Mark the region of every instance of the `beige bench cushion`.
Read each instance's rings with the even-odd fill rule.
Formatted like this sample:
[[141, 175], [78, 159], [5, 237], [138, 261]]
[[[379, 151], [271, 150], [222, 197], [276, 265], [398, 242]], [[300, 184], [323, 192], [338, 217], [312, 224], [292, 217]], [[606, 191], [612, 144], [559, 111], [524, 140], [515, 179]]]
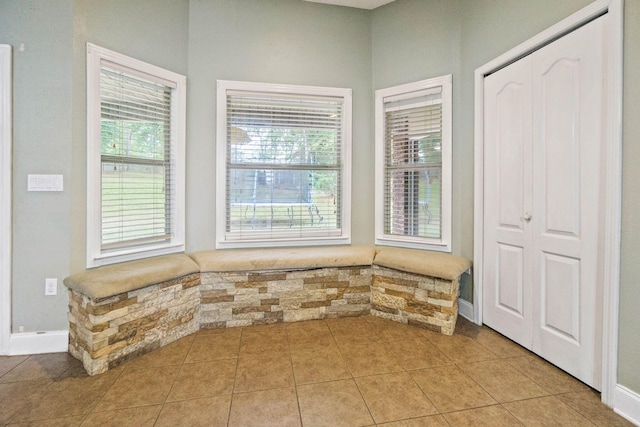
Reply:
[[190, 255], [180, 254], [163, 256], [105, 266], [75, 274], [66, 278], [63, 283], [68, 287], [92, 299], [97, 300], [179, 278], [192, 273], [279, 270], [301, 270], [319, 268], [376, 265], [419, 274], [451, 280], [456, 279], [471, 266], [471, 262], [465, 258], [443, 253], [391, 247], [356, 246], [347, 246], [259, 249], [218, 250], [196, 252]]
[[471, 262], [465, 258], [445, 253], [393, 247], [379, 246], [375, 248], [377, 252], [373, 264], [407, 272], [451, 280], [458, 279], [462, 273], [471, 267]]
[[239, 249], [200, 251], [190, 255], [200, 267], [201, 272], [224, 272], [247, 271], [280, 270], [293, 270], [335, 267], [362, 266], [371, 265], [373, 261], [375, 250], [373, 246], [330, 246], [326, 247], [317, 247], [262, 249]]
[[182, 254], [175, 254], [105, 266], [75, 274], [66, 278], [63, 283], [68, 287], [94, 300], [101, 299], [182, 277], [186, 275], [199, 272], [199, 267], [189, 256]]

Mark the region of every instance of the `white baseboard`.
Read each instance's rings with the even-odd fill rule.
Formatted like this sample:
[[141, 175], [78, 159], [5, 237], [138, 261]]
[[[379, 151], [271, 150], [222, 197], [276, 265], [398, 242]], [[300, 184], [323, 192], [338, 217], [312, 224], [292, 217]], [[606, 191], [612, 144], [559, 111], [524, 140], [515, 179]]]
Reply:
[[53, 331], [34, 333], [21, 333], [11, 334], [9, 340], [9, 355], [23, 355], [49, 353], [65, 352], [68, 351], [68, 347], [69, 333], [65, 329], [64, 331]]
[[462, 299], [458, 299], [458, 305], [459, 315], [463, 317], [472, 322], [473, 322], [474, 316], [473, 304], [467, 301]]
[[619, 384], [617, 384], [614, 391], [613, 402], [613, 407], [615, 412], [637, 426], [640, 426], [640, 394], [637, 393]]

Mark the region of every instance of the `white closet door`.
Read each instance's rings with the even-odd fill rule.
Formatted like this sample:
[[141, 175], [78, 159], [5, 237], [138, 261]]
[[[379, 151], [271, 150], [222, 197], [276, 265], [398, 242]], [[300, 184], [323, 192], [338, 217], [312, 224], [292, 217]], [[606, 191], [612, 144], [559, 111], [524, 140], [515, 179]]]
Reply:
[[531, 290], [532, 274], [531, 251], [531, 224], [524, 219], [524, 214], [532, 212], [531, 129], [532, 106], [531, 99], [531, 67], [529, 58], [525, 58], [485, 78], [485, 97], [484, 204], [486, 208], [484, 219], [484, 238], [483, 319], [484, 323], [529, 349], [532, 339]]
[[602, 17], [485, 78], [485, 137], [484, 190], [485, 198], [483, 304], [483, 322], [555, 364], [595, 388], [601, 388], [601, 320], [599, 253], [602, 129], [604, 120], [603, 95], [604, 61], [602, 36], [604, 21]]
[[604, 116], [603, 81], [603, 17], [586, 25], [531, 55], [533, 80], [533, 195], [534, 215], [531, 223], [533, 227], [533, 322], [533, 350], [588, 384], [600, 388], [601, 340], [601, 305], [597, 296], [599, 279], [598, 256], [601, 204], [601, 158]]

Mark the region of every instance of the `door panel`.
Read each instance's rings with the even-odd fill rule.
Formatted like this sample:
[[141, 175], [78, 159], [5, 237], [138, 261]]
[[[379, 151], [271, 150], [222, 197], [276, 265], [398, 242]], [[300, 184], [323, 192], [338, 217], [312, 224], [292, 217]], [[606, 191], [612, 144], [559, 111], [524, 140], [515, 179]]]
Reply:
[[598, 327], [602, 313], [597, 299], [600, 257], [599, 238], [601, 205], [601, 145], [604, 117], [603, 103], [604, 49], [602, 35], [606, 14], [484, 79], [484, 210], [483, 322], [538, 354], [595, 388], [601, 387], [601, 333]]
[[565, 339], [576, 345], [580, 345], [580, 300], [579, 296], [580, 288], [580, 260], [555, 254], [543, 253], [541, 290], [543, 294], [543, 308], [541, 322], [542, 328], [551, 333], [557, 334], [561, 339]]
[[524, 292], [523, 268], [524, 264], [523, 248], [504, 244], [498, 244], [497, 264], [498, 278], [496, 282], [496, 291], [494, 295], [495, 301], [495, 306], [507, 311], [511, 315], [518, 317], [522, 319], [525, 315], [523, 296]]
[[602, 33], [603, 17], [580, 28], [531, 55], [533, 82], [533, 176], [543, 178], [543, 185], [533, 185], [533, 203], [535, 207], [532, 248], [533, 256], [533, 284], [541, 282], [542, 286], [533, 286], [532, 294], [534, 309], [533, 350], [593, 387], [600, 388], [601, 341], [596, 324], [601, 314], [596, 302], [598, 279], [598, 258], [600, 198], [600, 154], [604, 116], [602, 86], [604, 77]]
[[[579, 142], [576, 138], [575, 130], [579, 127], [580, 113], [580, 60], [563, 58], [552, 63], [550, 67], [539, 76], [539, 83], [541, 87], [540, 104], [536, 106], [536, 111], [541, 114], [542, 126], [541, 134], [543, 146], [539, 147], [543, 152], [545, 166], [542, 170], [543, 175], [539, 177], [544, 190], [544, 215], [545, 233], [551, 234], [578, 235], [579, 231], [580, 208], [579, 204], [580, 184], [579, 166], [580, 162]], [[534, 54], [534, 61], [539, 56]]]
[[527, 141], [522, 132], [528, 109], [523, 105], [526, 95], [527, 88], [521, 83], [510, 81], [496, 94], [496, 123], [499, 124], [496, 137], [499, 147], [495, 154], [498, 159], [498, 167], [496, 171], [499, 210], [498, 227], [505, 229], [511, 228], [521, 232], [523, 227], [520, 219], [525, 208], [524, 203], [524, 187], [523, 166]]
[[485, 263], [491, 268], [484, 268], [483, 287], [483, 296], [485, 303], [483, 321], [491, 327], [500, 328], [500, 332], [522, 345], [529, 346], [532, 340], [530, 299], [532, 272], [530, 250], [531, 226], [523, 220], [523, 213], [531, 209], [531, 89], [531, 68], [529, 63], [516, 62], [485, 79], [485, 142], [485, 160], [485, 165], [492, 165], [485, 169], [485, 204], [488, 208], [485, 213], [484, 242]]

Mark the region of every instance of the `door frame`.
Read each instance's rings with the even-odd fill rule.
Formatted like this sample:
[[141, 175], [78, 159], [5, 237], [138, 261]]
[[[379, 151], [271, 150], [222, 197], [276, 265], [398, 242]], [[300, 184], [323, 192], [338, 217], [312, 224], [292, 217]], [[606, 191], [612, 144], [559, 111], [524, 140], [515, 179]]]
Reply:
[[11, 269], [12, 263], [11, 259], [12, 211], [11, 201], [12, 197], [12, 47], [8, 45], [0, 45], [0, 99], [0, 224], [0, 355], [9, 354], [9, 344], [11, 328], [11, 288], [12, 278]]
[[603, 403], [612, 406], [617, 379], [618, 316], [621, 216], [622, 167], [622, 110], [623, 70], [623, 0], [598, 0], [593, 3], [475, 70], [474, 79], [475, 90], [474, 107], [474, 252], [473, 322], [482, 325], [482, 292], [484, 228], [484, 77], [555, 40], [584, 24], [606, 13], [611, 17], [604, 35], [608, 49], [605, 59], [608, 65], [606, 86], [604, 90], [607, 101], [605, 108], [607, 119], [605, 135], [605, 189], [604, 202], [606, 207], [604, 215], [603, 306], [602, 390], [601, 395]]

